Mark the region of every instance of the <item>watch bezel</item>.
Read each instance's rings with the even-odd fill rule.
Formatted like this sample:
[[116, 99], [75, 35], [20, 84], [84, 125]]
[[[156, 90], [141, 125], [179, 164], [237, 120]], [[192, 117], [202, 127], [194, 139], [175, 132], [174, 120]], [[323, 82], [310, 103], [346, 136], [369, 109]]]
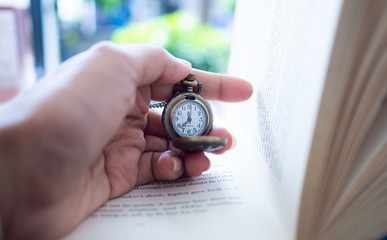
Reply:
[[199, 135], [194, 136], [207, 136], [212, 129], [213, 117], [212, 111], [210, 106], [208, 102], [204, 98], [199, 95], [195, 93], [181, 93], [170, 100], [165, 107], [162, 116], [163, 127], [169, 138], [172, 139], [186, 137], [188, 136], [183, 136], [176, 132], [173, 126], [172, 119], [173, 113], [176, 108], [181, 102], [190, 101], [194, 101], [202, 105], [204, 109], [207, 116], [207, 120], [203, 132]]

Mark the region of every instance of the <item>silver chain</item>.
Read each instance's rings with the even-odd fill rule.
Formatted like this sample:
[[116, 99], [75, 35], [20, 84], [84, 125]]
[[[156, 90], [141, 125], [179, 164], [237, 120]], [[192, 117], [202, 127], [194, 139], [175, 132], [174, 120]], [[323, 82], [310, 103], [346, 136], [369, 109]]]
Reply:
[[155, 104], [150, 104], [149, 108], [161, 108], [166, 107], [164, 106], [168, 103], [165, 101], [161, 101], [163, 102], [153, 103]]

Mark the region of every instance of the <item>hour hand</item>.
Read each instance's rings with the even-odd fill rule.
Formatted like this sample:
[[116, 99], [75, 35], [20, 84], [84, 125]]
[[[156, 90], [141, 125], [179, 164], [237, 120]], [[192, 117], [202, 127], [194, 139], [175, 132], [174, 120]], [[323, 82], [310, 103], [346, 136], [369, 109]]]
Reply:
[[187, 112], [188, 117], [186, 122], [185, 123], [184, 122], [182, 126], [184, 127], [184, 125], [185, 127], [187, 123], [191, 123], [192, 119], [191, 117], [191, 113], [189, 112]]

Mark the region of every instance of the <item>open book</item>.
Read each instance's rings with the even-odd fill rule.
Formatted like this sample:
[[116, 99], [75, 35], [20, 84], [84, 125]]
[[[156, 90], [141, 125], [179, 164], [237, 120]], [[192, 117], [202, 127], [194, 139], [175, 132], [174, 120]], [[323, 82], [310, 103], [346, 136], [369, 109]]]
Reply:
[[172, 182], [156, 183], [138, 187], [119, 198], [108, 202], [64, 239], [287, 239], [378, 239], [387, 233], [387, 0], [332, 0], [320, 1], [308, 0], [278, 1], [264, 0], [259, 1], [241, 1], [237, 3], [232, 51], [230, 58], [230, 73], [249, 80], [254, 84], [256, 91], [252, 99], [244, 103], [222, 105], [221, 113], [224, 122], [238, 140], [238, 146], [227, 154], [220, 156], [211, 156], [212, 168], [198, 178], [183, 178]]

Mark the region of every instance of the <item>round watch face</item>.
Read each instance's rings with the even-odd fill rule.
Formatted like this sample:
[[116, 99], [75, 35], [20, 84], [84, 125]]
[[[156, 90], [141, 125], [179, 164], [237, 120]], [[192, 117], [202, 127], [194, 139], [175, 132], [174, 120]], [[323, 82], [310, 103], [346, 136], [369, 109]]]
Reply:
[[206, 130], [207, 126], [208, 117], [207, 112], [202, 104], [198, 102], [194, 101], [183, 101], [177, 105], [174, 109], [172, 113], [171, 120], [174, 131], [179, 135], [183, 137], [199, 136]]

